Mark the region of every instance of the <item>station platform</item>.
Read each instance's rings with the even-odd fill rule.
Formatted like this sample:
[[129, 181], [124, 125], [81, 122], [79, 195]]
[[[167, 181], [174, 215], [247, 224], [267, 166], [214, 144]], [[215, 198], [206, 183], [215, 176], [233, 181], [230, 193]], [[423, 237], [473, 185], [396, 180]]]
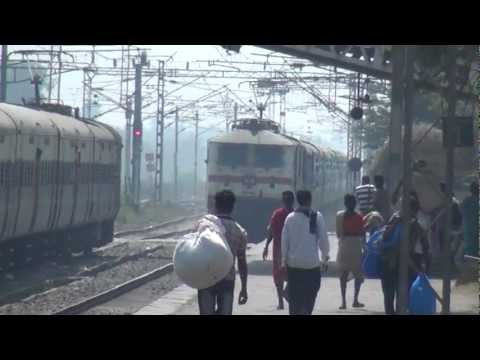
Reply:
[[[263, 261], [262, 254], [264, 243], [255, 245], [249, 245], [247, 252], [249, 271], [247, 288], [248, 292], [248, 302], [244, 305], [238, 305], [238, 295], [240, 288], [238, 276], [236, 282], [233, 315], [288, 315], [288, 303], [285, 302], [285, 310], [277, 310], [277, 298], [272, 276], [272, 260]], [[365, 304], [365, 308], [355, 309], [351, 307], [353, 300], [353, 281], [348, 282], [347, 295], [347, 310], [339, 310], [341, 299], [338, 276], [328, 274], [322, 278], [320, 290], [318, 294], [313, 315], [384, 315], [383, 296], [380, 280], [368, 279], [363, 284], [360, 295], [360, 301]], [[198, 315], [197, 290], [182, 285], [163, 296], [156, 301], [139, 310], [135, 315]], [[452, 281], [452, 293], [451, 308], [453, 314], [478, 315], [478, 284], [476, 289], [455, 289]], [[337, 250], [337, 239], [333, 234], [329, 234], [331, 250], [330, 255], [331, 259], [335, 259]], [[442, 281], [434, 278], [431, 282], [437, 293], [441, 294]], [[437, 311], [440, 311], [440, 306], [437, 302]], [[269, 253], [271, 257], [271, 247]]]

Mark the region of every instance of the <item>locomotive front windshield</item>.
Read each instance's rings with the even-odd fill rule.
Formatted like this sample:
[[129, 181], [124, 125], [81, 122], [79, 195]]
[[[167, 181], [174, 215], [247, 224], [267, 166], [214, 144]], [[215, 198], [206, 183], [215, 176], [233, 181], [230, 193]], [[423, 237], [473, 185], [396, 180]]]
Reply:
[[248, 152], [247, 154], [248, 147], [244, 144], [219, 144], [218, 147], [218, 157], [217, 164], [223, 166], [229, 166], [233, 167], [240, 166], [246, 166], [247, 164]]
[[255, 154], [254, 161], [255, 167], [266, 168], [279, 168], [284, 166], [284, 150], [281, 146], [267, 145], [256, 145], [255, 148]]

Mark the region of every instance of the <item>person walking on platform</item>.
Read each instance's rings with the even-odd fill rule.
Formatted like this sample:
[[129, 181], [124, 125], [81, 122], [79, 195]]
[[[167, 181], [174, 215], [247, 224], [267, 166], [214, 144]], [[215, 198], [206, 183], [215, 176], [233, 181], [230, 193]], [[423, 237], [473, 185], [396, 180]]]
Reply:
[[[402, 234], [402, 219], [401, 210], [393, 214], [389, 222], [387, 223], [385, 231], [379, 245], [381, 261], [381, 281], [384, 300], [385, 311], [387, 315], [391, 315], [395, 314], [395, 301], [398, 293], [399, 281], [399, 251], [400, 241]], [[417, 220], [417, 215], [420, 209], [420, 204], [415, 196], [410, 195], [409, 203], [411, 212], [409, 245], [408, 258], [409, 262], [408, 271], [408, 290], [417, 276], [417, 270], [419, 269], [425, 272], [429, 268], [430, 260], [429, 247], [425, 232]]]
[[390, 198], [388, 192], [384, 188], [384, 177], [380, 175], [377, 175], [374, 177], [375, 189], [373, 208], [379, 212], [383, 219], [389, 219], [391, 215], [391, 203]]
[[367, 215], [371, 211], [372, 211], [374, 207], [374, 203], [375, 187], [374, 185], [370, 184], [370, 176], [366, 175], [362, 177], [362, 185], [356, 187], [355, 191], [355, 195], [357, 200], [359, 210], [363, 215]]
[[364, 225], [362, 216], [355, 211], [356, 203], [355, 195], [350, 194], [346, 194], [344, 198], [345, 210], [339, 211], [336, 217], [336, 231], [339, 242], [337, 258], [337, 264], [340, 274], [340, 283], [342, 302], [340, 309], [346, 309], [346, 291], [349, 273], [352, 273], [355, 279], [354, 286], [355, 290], [354, 295], [353, 307], [358, 309], [365, 306], [358, 301], [359, 292], [364, 279], [362, 269], [362, 249], [365, 243], [365, 238]]
[[[287, 269], [289, 305], [289, 315], [311, 315], [313, 310], [321, 282], [321, 267], [325, 268], [329, 258], [329, 243], [324, 219], [321, 213], [311, 209], [312, 196], [310, 191], [297, 191], [298, 208], [287, 216], [282, 232], [281, 240], [282, 258], [282, 267]], [[319, 248], [322, 254], [322, 262], [319, 256]]]
[[464, 247], [464, 254], [467, 255], [477, 257], [479, 256], [479, 217], [479, 183], [475, 181], [471, 183], [470, 188], [471, 195], [465, 198], [461, 206], [464, 220], [463, 223], [463, 234], [465, 246]]
[[286, 275], [281, 266], [281, 236], [286, 217], [293, 211], [294, 195], [292, 191], [286, 191], [282, 193], [282, 201], [284, 206], [274, 211], [267, 229], [267, 241], [263, 253], [263, 261], [268, 257], [268, 248], [273, 238], [273, 279], [277, 291], [278, 301], [278, 305], [277, 309], [283, 310], [284, 308], [283, 298], [285, 294], [284, 285], [286, 279]]
[[238, 301], [240, 305], [246, 304], [248, 298], [247, 291], [247, 281], [248, 271], [246, 257], [247, 233], [231, 216], [234, 208], [235, 200], [235, 195], [230, 190], [225, 190], [215, 194], [215, 215], [220, 218], [226, 231], [226, 238], [234, 259], [234, 264], [231, 270], [223, 280], [209, 288], [198, 291], [198, 300], [200, 315], [232, 315], [234, 294], [235, 276], [235, 257], [238, 262], [238, 267], [241, 283], [241, 288]]

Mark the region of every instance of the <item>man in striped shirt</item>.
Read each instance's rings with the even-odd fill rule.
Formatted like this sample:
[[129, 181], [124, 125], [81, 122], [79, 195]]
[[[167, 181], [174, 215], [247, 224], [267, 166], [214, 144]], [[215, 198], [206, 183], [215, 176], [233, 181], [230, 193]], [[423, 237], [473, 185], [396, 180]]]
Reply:
[[376, 190], [374, 185], [370, 184], [370, 177], [367, 175], [362, 177], [362, 185], [356, 187], [355, 192], [355, 196], [357, 200], [359, 210], [363, 215], [367, 215], [371, 211], [373, 210], [375, 193]]

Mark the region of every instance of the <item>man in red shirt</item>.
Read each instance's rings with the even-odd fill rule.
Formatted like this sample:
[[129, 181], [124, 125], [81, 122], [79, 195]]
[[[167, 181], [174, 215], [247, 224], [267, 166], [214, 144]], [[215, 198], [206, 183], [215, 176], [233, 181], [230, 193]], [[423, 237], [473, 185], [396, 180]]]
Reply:
[[267, 229], [267, 241], [263, 253], [263, 260], [266, 260], [268, 253], [268, 247], [273, 238], [273, 277], [275, 286], [276, 286], [279, 303], [277, 309], [281, 310], [284, 309], [283, 298], [285, 293], [284, 286], [286, 275], [281, 269], [281, 236], [286, 217], [293, 211], [294, 195], [292, 191], [286, 191], [282, 193], [282, 200], [284, 207], [275, 210], [272, 215], [270, 222]]

